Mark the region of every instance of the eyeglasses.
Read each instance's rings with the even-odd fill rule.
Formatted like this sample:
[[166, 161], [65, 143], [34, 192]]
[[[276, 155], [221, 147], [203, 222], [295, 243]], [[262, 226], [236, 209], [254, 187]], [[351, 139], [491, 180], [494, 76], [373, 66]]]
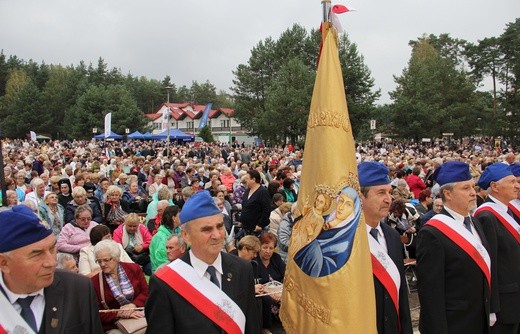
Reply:
[[76, 220], [83, 221], [91, 221], [92, 219], [91, 215], [90, 217], [77, 217]]
[[112, 261], [114, 259], [112, 258], [107, 258], [103, 259], [96, 259], [95, 261], [97, 264], [108, 263]]

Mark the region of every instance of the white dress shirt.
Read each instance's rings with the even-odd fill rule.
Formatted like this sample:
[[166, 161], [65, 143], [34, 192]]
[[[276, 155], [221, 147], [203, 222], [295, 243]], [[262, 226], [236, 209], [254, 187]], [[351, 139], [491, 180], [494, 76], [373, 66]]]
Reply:
[[222, 288], [222, 277], [223, 273], [222, 264], [222, 258], [220, 252], [216, 259], [212, 264], [208, 264], [201, 260], [196, 257], [193, 253], [191, 248], [189, 252], [191, 264], [194, 269], [199, 277], [205, 277], [209, 280], [210, 276], [206, 269], [211, 265], [216, 268], [216, 275], [220, 285]]
[[42, 324], [45, 305], [44, 289], [43, 288], [33, 293], [29, 294], [16, 294], [9, 290], [5, 284], [3, 277], [3, 274], [0, 273], [0, 285], [6, 296], [8, 300], [13, 306], [15, 310], [19, 313], [21, 313], [22, 307], [16, 302], [20, 298], [25, 298], [29, 296], [35, 296], [30, 306], [31, 309], [35, 317], [37, 327], [39, 330]]
[[[385, 236], [380, 225], [380, 223], [378, 223], [378, 224], [375, 228], [377, 232], [378, 238], [377, 240], [380, 245], [382, 246], [386, 253], [388, 253], [388, 250]], [[372, 227], [366, 224], [366, 229], [369, 234], [372, 228]]]

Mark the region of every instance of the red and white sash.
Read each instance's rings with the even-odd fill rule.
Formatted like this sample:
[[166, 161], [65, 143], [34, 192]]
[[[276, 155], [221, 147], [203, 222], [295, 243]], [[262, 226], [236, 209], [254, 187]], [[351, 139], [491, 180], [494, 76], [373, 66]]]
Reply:
[[207, 278], [198, 276], [194, 268], [180, 259], [178, 259], [156, 272], [156, 276], [162, 280], [203, 314], [223, 329], [226, 333], [233, 334], [244, 333], [246, 320], [244, 314], [238, 305], [225, 293]]
[[397, 267], [390, 257], [381, 245], [376, 241], [372, 235], [367, 231], [371, 255], [372, 269], [373, 273], [385, 288], [390, 296], [393, 302], [398, 315], [399, 317], [399, 291], [401, 282], [401, 278]]
[[465, 228], [464, 225], [457, 222], [452, 218], [443, 214], [437, 214], [425, 224], [434, 227], [440, 231], [470, 256], [471, 259], [476, 263], [483, 273], [490, 287], [491, 282], [490, 267], [490, 257], [487, 251], [484, 247], [479, 239]]
[[513, 217], [511, 217], [508, 213], [503, 211], [496, 203], [492, 202], [485, 202], [475, 211], [474, 215], [476, 216], [481, 212], [486, 211], [491, 212], [517, 241], [520, 245], [520, 227]]
[[510, 201], [508, 205], [508, 207], [513, 213], [516, 217], [520, 218], [520, 199], [515, 199], [511, 201]]
[[[0, 333], [19, 333], [36, 334], [32, 329], [16, 310], [14, 308], [5, 295], [0, 291]], [[46, 324], [42, 323], [42, 327]]]

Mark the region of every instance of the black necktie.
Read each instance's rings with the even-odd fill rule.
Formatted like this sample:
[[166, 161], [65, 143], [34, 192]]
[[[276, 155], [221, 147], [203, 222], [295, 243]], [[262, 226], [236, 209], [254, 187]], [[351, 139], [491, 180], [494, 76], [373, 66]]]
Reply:
[[510, 216], [514, 218], [515, 218], [515, 216], [511, 209], [508, 209], [507, 211]]
[[22, 308], [20, 315], [34, 331], [35, 332], [37, 333], [38, 331], [34, 314], [31, 309], [30, 306], [35, 296], [29, 296], [25, 298], [21, 298], [17, 299], [17, 302]]
[[471, 233], [472, 233], [471, 224], [471, 218], [469, 216], [464, 218], [464, 225], [467, 230]]
[[378, 230], [374, 228], [371, 228], [370, 232], [369, 232], [374, 238], [377, 242], [379, 242], [378, 239]]
[[220, 284], [217, 278], [216, 271], [215, 267], [213, 266], [208, 266], [207, 271], [209, 273], [210, 277], [210, 281], [215, 284], [218, 288], [220, 288]]

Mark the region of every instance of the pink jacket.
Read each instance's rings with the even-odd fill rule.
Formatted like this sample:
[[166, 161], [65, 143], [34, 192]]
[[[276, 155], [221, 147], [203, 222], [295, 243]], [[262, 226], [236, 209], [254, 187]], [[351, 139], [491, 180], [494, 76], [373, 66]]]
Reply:
[[[148, 230], [144, 225], [140, 224], [139, 227], [139, 231], [141, 234], [143, 241], [142, 247], [147, 250], [152, 239], [152, 236]], [[123, 245], [123, 249], [125, 246], [122, 241], [123, 239], [123, 232], [124, 224], [121, 224], [114, 230], [113, 235], [113, 240]]]
[[90, 245], [90, 232], [92, 228], [98, 225], [95, 221], [91, 221], [89, 226], [84, 230], [79, 227], [74, 225], [70, 223], [64, 225], [59, 235], [58, 234], [57, 245], [58, 251], [68, 253], [75, 254], [79, 254], [81, 248], [85, 247]]

